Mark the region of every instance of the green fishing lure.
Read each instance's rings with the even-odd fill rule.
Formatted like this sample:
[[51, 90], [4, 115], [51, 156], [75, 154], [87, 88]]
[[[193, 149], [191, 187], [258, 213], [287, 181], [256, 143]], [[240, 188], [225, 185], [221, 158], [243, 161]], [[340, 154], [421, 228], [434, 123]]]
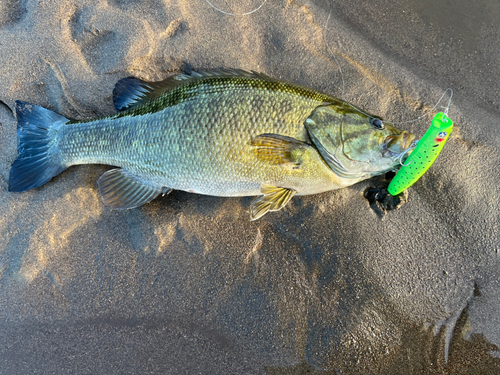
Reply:
[[424, 135], [418, 142], [416, 147], [388, 186], [388, 192], [393, 196], [401, 193], [412, 185], [427, 171], [437, 158], [450, 135], [453, 128], [453, 122], [442, 111], [433, 118], [431, 126]]

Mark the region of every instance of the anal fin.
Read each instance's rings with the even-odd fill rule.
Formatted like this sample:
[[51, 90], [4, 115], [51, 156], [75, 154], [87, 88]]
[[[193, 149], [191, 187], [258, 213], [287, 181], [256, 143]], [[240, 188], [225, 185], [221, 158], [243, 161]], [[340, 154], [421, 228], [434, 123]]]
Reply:
[[172, 189], [166, 188], [155, 184], [149, 181], [143, 179], [123, 169], [114, 169], [108, 171], [101, 176], [98, 181], [98, 185], [99, 193], [105, 205], [113, 209], [128, 209], [138, 207], [149, 202], [160, 194], [168, 194]]
[[257, 220], [268, 212], [271, 211], [277, 211], [283, 208], [290, 200], [296, 193], [296, 191], [291, 189], [277, 187], [266, 185], [262, 185], [261, 190], [262, 195], [258, 196], [252, 203], [250, 208], [251, 220]]

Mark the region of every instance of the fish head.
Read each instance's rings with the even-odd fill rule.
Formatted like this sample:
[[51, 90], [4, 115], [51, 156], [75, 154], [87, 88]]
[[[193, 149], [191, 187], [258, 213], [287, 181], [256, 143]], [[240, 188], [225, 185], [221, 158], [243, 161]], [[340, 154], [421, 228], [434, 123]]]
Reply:
[[361, 180], [393, 170], [400, 166], [400, 162], [403, 157], [411, 152], [415, 136], [407, 131], [401, 130], [383, 121], [380, 117], [367, 114], [344, 102], [339, 101], [338, 103], [331, 103], [318, 107], [305, 122], [309, 137], [325, 161], [334, 172], [341, 177]]

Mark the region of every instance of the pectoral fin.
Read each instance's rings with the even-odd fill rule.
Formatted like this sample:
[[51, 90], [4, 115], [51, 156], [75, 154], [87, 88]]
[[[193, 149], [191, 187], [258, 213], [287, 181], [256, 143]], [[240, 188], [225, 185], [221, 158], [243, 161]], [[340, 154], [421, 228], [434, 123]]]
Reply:
[[172, 189], [166, 188], [147, 181], [123, 169], [113, 169], [105, 173], [99, 178], [98, 183], [99, 193], [105, 205], [113, 209], [128, 209], [138, 207], [149, 202], [161, 193], [168, 194]]
[[263, 185], [261, 188], [261, 192], [263, 195], [258, 196], [252, 203], [250, 208], [251, 220], [257, 220], [268, 212], [271, 211], [277, 211], [281, 209], [289, 202], [291, 198], [295, 195], [296, 191], [291, 189], [275, 187], [273, 186]]
[[259, 160], [275, 165], [284, 164], [290, 164], [296, 167], [300, 166], [305, 151], [311, 146], [304, 142], [298, 140], [294, 138], [277, 134], [261, 134], [251, 140], [250, 144], [254, 147], [253, 151]]

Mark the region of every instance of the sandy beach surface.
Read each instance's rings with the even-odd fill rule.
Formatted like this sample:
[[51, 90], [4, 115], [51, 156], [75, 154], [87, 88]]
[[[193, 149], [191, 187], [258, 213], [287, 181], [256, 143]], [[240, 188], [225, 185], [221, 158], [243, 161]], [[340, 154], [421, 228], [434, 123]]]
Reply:
[[[495, 0], [464, 1], [426, 0], [395, 1], [268, 0], [255, 14], [228, 17], [201, 0], [70, 0], [2, 0], [0, 8], [0, 374], [496, 374], [500, 373], [500, 153], [500, 4]], [[117, 80], [131, 75], [152, 81], [195, 69], [234, 68], [257, 71], [338, 96], [342, 95], [342, 81], [329, 46], [343, 68], [346, 100], [392, 121], [410, 121], [432, 109], [447, 87], [454, 90], [449, 115], [457, 125], [441, 156], [423, 178], [407, 191], [406, 202], [388, 212], [364, 198], [366, 188], [388, 186], [383, 176], [344, 189], [313, 196], [295, 197], [285, 209], [251, 223], [248, 209], [252, 198], [219, 198], [176, 191], [140, 208], [126, 211], [110, 211], [99, 199], [96, 181], [110, 167], [93, 165], [71, 167], [42, 187], [22, 193], [7, 192], [10, 167], [17, 154], [16, 121], [12, 111], [16, 99], [38, 104], [71, 118], [86, 119], [113, 114], [112, 91]], [[260, 0], [211, 0], [219, 8], [239, 15], [259, 6]], [[430, 124], [430, 117], [399, 126], [421, 136]]]

